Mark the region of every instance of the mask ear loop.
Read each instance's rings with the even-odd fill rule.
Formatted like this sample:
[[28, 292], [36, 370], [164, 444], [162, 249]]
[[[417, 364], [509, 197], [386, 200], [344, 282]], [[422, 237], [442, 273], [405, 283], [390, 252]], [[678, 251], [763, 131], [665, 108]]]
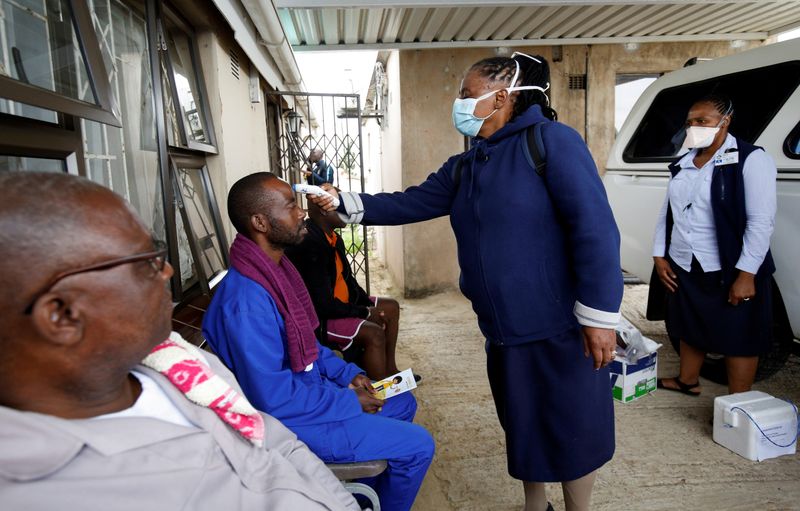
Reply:
[[514, 60], [516, 67], [514, 78], [512, 79], [511, 84], [507, 89], [513, 89], [516, 84], [517, 80], [519, 76], [520, 68], [519, 62], [515, 60]]
[[510, 58], [515, 61], [517, 68], [517, 72], [515, 75], [515, 79], [511, 86], [507, 90], [510, 92], [517, 90], [540, 90], [545, 98], [548, 108], [550, 104], [549, 98], [546, 92], [550, 87], [549, 81], [544, 88], [536, 86], [528, 86], [514, 87], [516, 82], [516, 78], [519, 72], [520, 67], [518, 62], [513, 58], [517, 56], [521, 56], [529, 59], [539, 64], [542, 64], [542, 61], [534, 57], [524, 53], [515, 51]]
[[515, 52], [509, 57], [513, 60], [515, 56], [520, 56], [525, 57], [534, 61], [540, 64], [542, 64], [541, 60], [538, 59], [534, 57], [521, 52]]
[[[729, 100], [729, 104], [724, 114], [723, 112], [722, 118], [718, 126], [718, 127], [723, 125], [722, 124], [724, 121], [725, 117], [732, 115], [733, 111], [733, 105], [732, 100]], [[728, 125], [730, 122], [730, 116], [729, 118]]]
[[510, 87], [507, 89], [509, 93], [510, 92], [522, 90], [537, 90], [541, 91], [546, 101], [548, 108], [550, 105], [549, 96], [546, 93], [547, 89], [548, 91], [550, 87], [549, 81], [544, 88], [537, 86], [528, 86]]

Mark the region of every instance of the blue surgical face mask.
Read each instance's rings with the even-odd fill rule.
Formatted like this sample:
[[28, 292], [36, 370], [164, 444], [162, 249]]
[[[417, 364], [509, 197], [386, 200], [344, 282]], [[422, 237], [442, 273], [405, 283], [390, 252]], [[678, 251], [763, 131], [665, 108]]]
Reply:
[[[539, 90], [544, 93], [549, 87], [549, 82], [545, 88], [534, 86], [525, 86], [515, 87], [516, 82], [519, 74], [519, 64], [515, 60], [516, 66], [516, 71], [509, 87], [498, 89], [487, 93], [477, 98], [456, 98], [453, 105], [452, 116], [454, 126], [463, 136], [473, 137], [477, 136], [485, 120], [489, 118], [496, 113], [498, 109], [494, 109], [490, 114], [484, 117], [478, 117], [473, 114], [475, 110], [478, 102], [490, 97], [502, 90], [506, 90], [509, 92], [520, 90]], [[532, 57], [525, 55], [526, 57], [536, 60]]]

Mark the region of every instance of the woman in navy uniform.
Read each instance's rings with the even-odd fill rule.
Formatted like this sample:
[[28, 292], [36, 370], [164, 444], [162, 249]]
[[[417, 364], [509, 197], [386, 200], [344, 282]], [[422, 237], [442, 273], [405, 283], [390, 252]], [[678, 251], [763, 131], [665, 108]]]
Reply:
[[[548, 106], [549, 66], [542, 57], [518, 54], [481, 60], [469, 68], [453, 106], [453, 121], [457, 131], [473, 139], [470, 150], [452, 157], [422, 183], [397, 193], [364, 194], [342, 193], [339, 211], [351, 221], [371, 225], [400, 225], [448, 215], [457, 240], [461, 290], [471, 302], [486, 342], [488, 374], [500, 422], [506, 433], [509, 475], [524, 482], [527, 511], [543, 511], [549, 508], [544, 489], [544, 482], [562, 482], [568, 511], [588, 510], [597, 469], [611, 459], [614, 451], [614, 419], [608, 365], [613, 358], [623, 285], [619, 259], [619, 234], [592, 156], [578, 132], [556, 121], [556, 112]], [[532, 133], [540, 137], [544, 171], [535, 168], [527, 136]], [[308, 197], [329, 210], [331, 200]]]
[[657, 276], [667, 289], [667, 329], [670, 336], [680, 339], [680, 372], [678, 376], [659, 380], [659, 387], [695, 396], [699, 395], [699, 374], [707, 351], [725, 355], [730, 394], [750, 390], [755, 376], [759, 356], [770, 349], [772, 304], [771, 283], [775, 267], [769, 248], [776, 210], [776, 166], [765, 151], [727, 133], [735, 110], [730, 99], [717, 95], [709, 95], [694, 103], [687, 114], [685, 148], [693, 148], [669, 167], [672, 175], [656, 229], [653, 254]]

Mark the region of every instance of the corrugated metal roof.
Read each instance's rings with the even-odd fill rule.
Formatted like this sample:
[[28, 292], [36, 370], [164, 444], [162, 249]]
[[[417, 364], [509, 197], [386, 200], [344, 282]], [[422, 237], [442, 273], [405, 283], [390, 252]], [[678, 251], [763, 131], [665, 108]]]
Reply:
[[295, 50], [428, 48], [441, 47], [534, 45], [714, 40], [761, 39], [800, 26], [800, 0], [629, 0], [625, 1], [567, 0], [557, 2], [543, 0], [480, 2], [469, 0], [460, 1], [402, 0], [398, 3], [375, 0], [275, 0], [287, 39]]

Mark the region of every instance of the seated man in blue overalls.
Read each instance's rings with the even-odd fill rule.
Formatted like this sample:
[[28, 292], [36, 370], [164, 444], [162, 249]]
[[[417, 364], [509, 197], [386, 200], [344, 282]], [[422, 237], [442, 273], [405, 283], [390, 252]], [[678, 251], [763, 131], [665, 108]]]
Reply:
[[229, 216], [238, 233], [231, 247], [231, 269], [218, 287], [204, 318], [203, 333], [217, 354], [235, 374], [248, 399], [258, 408], [281, 420], [325, 462], [338, 463], [386, 459], [389, 468], [373, 482], [385, 510], [410, 510], [433, 455], [434, 441], [425, 429], [412, 423], [417, 403], [409, 392], [384, 401], [376, 398], [370, 381], [359, 367], [344, 362], [318, 343], [314, 333], [318, 323], [309, 295], [296, 269], [284, 255], [284, 248], [300, 243], [306, 233], [304, 222], [305, 212], [297, 203], [289, 185], [269, 172], [247, 175], [232, 186], [228, 199]]

